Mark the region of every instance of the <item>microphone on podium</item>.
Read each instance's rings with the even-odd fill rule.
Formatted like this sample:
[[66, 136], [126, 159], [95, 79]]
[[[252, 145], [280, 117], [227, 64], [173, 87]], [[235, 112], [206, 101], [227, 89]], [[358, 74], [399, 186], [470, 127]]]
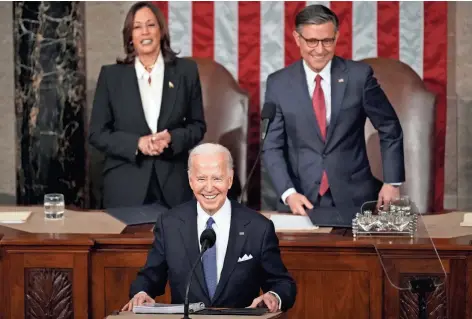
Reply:
[[274, 120], [276, 112], [276, 105], [271, 102], [265, 102], [261, 114], [261, 140], [258, 154], [249, 174], [245, 184], [241, 192], [241, 195], [239, 199], [239, 203], [241, 203], [243, 199], [249, 185], [249, 182], [253, 174], [258, 162], [263, 148], [263, 144], [265, 140], [270, 123]]
[[213, 229], [205, 229], [200, 237], [201, 251], [199, 256], [197, 260], [195, 261], [189, 274], [187, 283], [184, 304], [184, 317], [181, 319], [190, 319], [189, 314], [189, 301], [188, 297], [190, 286], [193, 276], [194, 271], [196, 267], [201, 259], [203, 255], [209, 248], [213, 247], [216, 241], [216, 234]]

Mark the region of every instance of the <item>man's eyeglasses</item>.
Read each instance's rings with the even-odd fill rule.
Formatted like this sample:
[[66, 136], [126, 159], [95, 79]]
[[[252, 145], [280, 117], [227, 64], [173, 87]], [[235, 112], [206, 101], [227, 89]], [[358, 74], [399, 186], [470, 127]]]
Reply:
[[313, 48], [319, 46], [317, 45], [321, 42], [324, 47], [329, 47], [333, 46], [335, 41], [336, 37], [331, 38], [319, 39], [312, 38], [308, 39], [303, 36], [302, 34], [298, 33], [300, 37], [304, 39], [308, 46], [309, 47]]

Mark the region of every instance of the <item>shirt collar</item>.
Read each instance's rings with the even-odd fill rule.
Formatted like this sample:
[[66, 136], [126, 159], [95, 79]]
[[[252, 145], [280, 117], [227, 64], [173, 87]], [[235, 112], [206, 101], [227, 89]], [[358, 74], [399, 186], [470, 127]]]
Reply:
[[[141, 62], [137, 56], [135, 59], [135, 67], [138, 79], [148, 78], [148, 73], [144, 66]], [[156, 69], [164, 65], [163, 56], [162, 58], [162, 53], [159, 53], [157, 60], [151, 72], [152, 75], [154, 73]]]
[[332, 58], [323, 69], [319, 73], [314, 72], [308, 65], [304, 59], [303, 61], [303, 65], [307, 78], [310, 82], [311, 83], [315, 81], [315, 78], [318, 73], [323, 79], [329, 83], [330, 79], [331, 71]]
[[216, 225], [220, 227], [225, 224], [229, 221], [230, 223], [231, 209], [231, 204], [228, 198], [227, 197], [223, 205], [216, 213], [211, 216], [207, 213], [204, 211], [199, 202], [197, 202], [197, 214], [198, 218], [200, 218], [204, 219], [204, 223], [206, 223], [209, 218], [212, 217]]

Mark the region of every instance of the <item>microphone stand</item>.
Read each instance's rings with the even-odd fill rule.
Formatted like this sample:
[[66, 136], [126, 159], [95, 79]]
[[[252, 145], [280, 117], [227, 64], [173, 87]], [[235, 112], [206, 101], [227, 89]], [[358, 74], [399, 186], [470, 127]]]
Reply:
[[201, 259], [203, 255], [206, 251], [209, 248], [207, 244], [205, 243], [202, 247], [201, 253], [199, 254], [199, 258], [195, 261], [193, 265], [189, 275], [188, 280], [186, 287], [186, 290], [184, 304], [184, 315], [182, 319], [191, 319], [189, 316], [189, 298], [188, 300], [189, 291], [194, 272], [195, 269]]

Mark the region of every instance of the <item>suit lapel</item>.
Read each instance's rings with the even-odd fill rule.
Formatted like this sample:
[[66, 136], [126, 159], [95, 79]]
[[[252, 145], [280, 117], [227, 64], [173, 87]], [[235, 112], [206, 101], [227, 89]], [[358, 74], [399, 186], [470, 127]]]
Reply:
[[[197, 218], [196, 201], [191, 201], [194, 203], [193, 208], [190, 208], [189, 214], [185, 214], [185, 218], [181, 218], [182, 222], [182, 226], [179, 230], [187, 253], [189, 264], [189, 271], [197, 259], [199, 255], [200, 251], [198, 235], [197, 230]], [[204, 276], [201, 262], [196, 267], [194, 276], [196, 277], [205, 297], [208, 298], [208, 290], [204, 278]]]
[[122, 92], [126, 92], [125, 96], [125, 100], [124, 107], [136, 107], [137, 109], [135, 114], [137, 114], [140, 123], [136, 123], [136, 127], [146, 127], [149, 134], [152, 132], [148, 125], [145, 116], [141, 96], [134, 64], [130, 64], [125, 66], [125, 70], [124, 75], [122, 81]]
[[335, 56], [332, 61], [331, 72], [331, 115], [330, 122], [328, 127], [326, 144], [328, 143], [333, 134], [335, 127], [337, 119], [342, 108], [342, 104], [346, 87], [348, 80], [348, 73], [343, 60]]
[[173, 109], [179, 87], [179, 78], [176, 66], [176, 64], [172, 62], [165, 63], [164, 77], [162, 93], [162, 99], [160, 113], [157, 128], [158, 132], [159, 132], [166, 128], [168, 121]]
[[231, 222], [230, 229], [228, 245], [222, 270], [219, 282], [218, 283], [212, 303], [216, 302], [224, 289], [238, 261], [238, 259], [241, 255], [246, 239], [245, 227], [250, 221], [240, 217], [239, 212], [237, 208], [232, 204]]

